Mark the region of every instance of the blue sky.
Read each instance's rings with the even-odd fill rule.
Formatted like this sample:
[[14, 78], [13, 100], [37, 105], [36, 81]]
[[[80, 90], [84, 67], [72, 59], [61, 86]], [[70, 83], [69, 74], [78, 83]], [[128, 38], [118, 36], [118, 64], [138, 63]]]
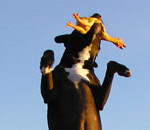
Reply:
[[114, 60], [124, 64], [130, 68], [133, 74], [131, 78], [120, 77], [116, 74], [114, 79], [111, 93], [107, 103], [104, 109], [100, 114], [102, 120], [103, 130], [150, 130], [150, 100], [150, 87], [148, 84], [150, 69], [149, 71], [150, 63], [150, 31], [149, 33], [150, 25], [150, 16], [149, 14], [150, 10], [149, 6], [150, 4], [149, 0], [142, 1], [138, 0], [133, 1], [129, 0], [115, 0], [111, 1], [105, 0], [106, 1], [98, 0], [78, 0], [74, 1], [66, 0], [6, 0], [1, 0], [0, 5], [0, 81], [0, 130], [48, 130], [46, 117], [47, 107], [43, 102], [40, 92], [40, 81], [41, 75], [39, 69], [39, 62], [44, 50], [49, 49], [53, 49], [55, 53], [55, 62], [54, 67], [58, 64], [64, 50], [63, 45], [56, 44], [54, 41], [54, 37], [61, 34], [71, 33], [73, 29], [65, 27], [67, 22], [71, 20], [75, 23], [75, 21], [72, 17], [72, 13], [76, 12], [81, 16], [90, 16], [96, 12], [101, 14], [108, 34], [115, 37], [121, 37], [124, 41], [127, 47], [126, 49], [122, 50], [118, 49], [111, 43], [102, 41], [101, 50], [97, 59], [99, 66], [95, 71], [101, 82], [102, 83], [104, 77], [107, 61]]

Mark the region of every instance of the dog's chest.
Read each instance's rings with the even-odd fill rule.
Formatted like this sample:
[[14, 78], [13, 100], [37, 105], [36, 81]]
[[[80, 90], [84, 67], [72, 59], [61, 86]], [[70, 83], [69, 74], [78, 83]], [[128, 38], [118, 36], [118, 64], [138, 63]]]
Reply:
[[89, 70], [88, 69], [84, 69], [82, 63], [78, 63], [72, 66], [74, 67], [71, 68], [65, 68], [65, 71], [69, 73], [68, 77], [67, 78], [74, 83], [77, 83], [81, 81], [82, 80], [90, 81], [89, 80], [89, 79], [87, 75], [89, 74]]

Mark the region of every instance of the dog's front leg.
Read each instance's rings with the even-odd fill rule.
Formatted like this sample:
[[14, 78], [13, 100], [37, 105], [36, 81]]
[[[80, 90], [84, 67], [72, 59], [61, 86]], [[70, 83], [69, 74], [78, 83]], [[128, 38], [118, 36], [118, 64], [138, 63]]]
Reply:
[[41, 93], [44, 100], [44, 103], [48, 103], [50, 96], [50, 92], [53, 88], [53, 81], [52, 70], [52, 66], [54, 62], [54, 54], [52, 50], [49, 50], [45, 51], [41, 59], [40, 66], [41, 71], [42, 75], [41, 82]]
[[107, 65], [107, 68], [104, 80], [100, 91], [101, 95], [100, 93], [100, 103], [99, 101], [100, 108], [98, 109], [103, 110], [105, 104], [107, 100], [111, 89], [113, 78], [115, 73], [117, 72], [120, 76], [129, 77], [131, 76], [131, 71], [125, 66], [114, 61], [110, 61]]

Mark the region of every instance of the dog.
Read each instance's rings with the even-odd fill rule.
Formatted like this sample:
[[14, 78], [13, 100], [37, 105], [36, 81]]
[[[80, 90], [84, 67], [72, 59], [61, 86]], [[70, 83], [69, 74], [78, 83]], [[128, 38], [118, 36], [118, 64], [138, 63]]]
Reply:
[[44, 100], [48, 107], [48, 112], [47, 116], [48, 120], [48, 125], [50, 130], [102, 130], [101, 120], [100, 117], [99, 110], [103, 110], [105, 104], [108, 98], [111, 89], [113, 78], [115, 73], [118, 73], [120, 76], [129, 77], [131, 76], [131, 71], [125, 66], [114, 61], [110, 61], [107, 65], [107, 68], [104, 80], [101, 86], [100, 82], [94, 72], [94, 67], [98, 66], [95, 60], [100, 49], [101, 38], [102, 32], [102, 28], [101, 24], [94, 23], [91, 28], [86, 34], [82, 34], [75, 30], [71, 34], [61, 35], [55, 38], [56, 43], [63, 43], [65, 47], [64, 53], [59, 64], [52, 71], [52, 66], [54, 62], [54, 54], [52, 50], [45, 51], [41, 59], [40, 68], [42, 73], [41, 84], [41, 93]]

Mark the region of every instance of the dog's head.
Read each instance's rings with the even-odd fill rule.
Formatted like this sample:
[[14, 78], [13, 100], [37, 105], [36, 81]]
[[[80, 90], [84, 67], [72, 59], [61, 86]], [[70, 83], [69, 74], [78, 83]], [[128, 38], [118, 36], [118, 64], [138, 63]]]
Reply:
[[[85, 68], [97, 67], [96, 66], [95, 59], [100, 49], [100, 39], [102, 31], [102, 27], [101, 24], [95, 23], [91, 26], [91, 27], [89, 31], [85, 34], [81, 34], [81, 33], [75, 30], [70, 34], [66, 35], [57, 36], [55, 39], [56, 43], [64, 43], [64, 45], [66, 49], [64, 55], [62, 59], [62, 63], [67, 54], [67, 57], [70, 57], [71, 62], [75, 62], [72, 64], [79, 62], [85, 63], [84, 64]], [[94, 17], [96, 17], [100, 19], [101, 19], [101, 16], [99, 14], [95, 14], [91, 16]]]

